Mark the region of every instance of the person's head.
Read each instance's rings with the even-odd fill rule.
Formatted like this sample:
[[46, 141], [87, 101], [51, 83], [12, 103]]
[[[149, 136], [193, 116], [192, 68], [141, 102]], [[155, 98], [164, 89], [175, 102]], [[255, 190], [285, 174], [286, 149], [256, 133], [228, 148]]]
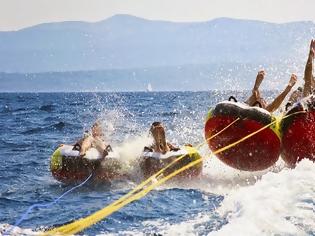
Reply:
[[302, 91], [303, 93], [303, 89], [300, 85], [297, 89], [297, 91], [301, 93]]
[[152, 134], [154, 141], [155, 150], [164, 154], [167, 152], [167, 145], [165, 135], [165, 130], [161, 122], [153, 122], [150, 128], [150, 133]]
[[161, 122], [155, 121], [157, 122], [153, 122], [151, 125], [150, 130], [151, 133], [155, 128], [164, 128]]
[[100, 121], [96, 121], [93, 125], [91, 129], [92, 133], [92, 136], [95, 137], [103, 136], [103, 133]]

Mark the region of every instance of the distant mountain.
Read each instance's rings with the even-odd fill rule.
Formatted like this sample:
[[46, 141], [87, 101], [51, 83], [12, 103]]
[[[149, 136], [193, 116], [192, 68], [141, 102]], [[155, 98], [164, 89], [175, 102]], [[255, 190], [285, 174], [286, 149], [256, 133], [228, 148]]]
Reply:
[[126, 15], [117, 15], [103, 21], [95, 23], [75, 22], [50, 23], [10, 32], [0, 32], [0, 71], [14, 73], [46, 72], [107, 70], [120, 69], [163, 67], [190, 65], [230, 63], [271, 63], [305, 61], [305, 53], [308, 42], [315, 34], [315, 25], [311, 22], [298, 22], [282, 24], [276, 24], [257, 21], [221, 18], [205, 22], [191, 23], [178, 23], [162, 21], [152, 21]]

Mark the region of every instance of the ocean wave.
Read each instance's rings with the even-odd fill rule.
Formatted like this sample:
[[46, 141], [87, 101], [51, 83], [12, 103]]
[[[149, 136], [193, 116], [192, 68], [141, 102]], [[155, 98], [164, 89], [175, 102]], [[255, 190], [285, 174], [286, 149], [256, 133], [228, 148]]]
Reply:
[[27, 111], [30, 109], [28, 108], [18, 108], [13, 110], [12, 111], [12, 112], [16, 112]]
[[50, 126], [50, 128], [58, 130], [62, 130], [67, 126], [72, 126], [68, 123], [64, 122], [61, 121], [57, 123]]
[[8, 105], [3, 105], [1, 111], [1, 113], [8, 113], [12, 112], [12, 108]]
[[21, 134], [28, 135], [40, 133], [48, 131], [56, 130], [61, 131], [67, 128], [74, 128], [72, 127], [78, 128], [73, 125], [69, 123], [63, 121], [59, 121], [59, 122], [54, 124], [43, 127], [38, 127], [29, 129], [25, 131], [21, 132]]
[[[225, 198], [220, 200], [219, 207], [204, 207], [204, 211], [200, 211], [199, 214], [194, 215], [190, 218], [177, 223], [170, 222], [166, 219], [149, 220], [142, 222], [144, 228], [150, 232], [158, 232], [164, 235], [213, 235], [217, 236], [226, 235], [238, 235], [242, 236], [261, 235], [315, 235], [315, 186], [314, 182], [315, 176], [314, 167], [314, 163], [308, 160], [302, 160], [295, 169], [290, 169], [283, 167], [278, 170], [275, 168], [266, 172], [247, 173], [239, 172], [239, 180], [231, 180], [230, 184], [225, 183], [222, 179], [208, 178], [197, 181], [192, 181], [187, 187], [193, 186], [205, 192], [220, 191]], [[225, 173], [225, 178], [228, 179], [232, 176], [236, 175], [237, 171], [231, 169], [217, 168], [217, 172]], [[135, 229], [123, 231], [124, 234], [137, 235], [147, 235], [147, 231], [139, 231]], [[206, 198], [208, 203], [213, 204], [213, 199]], [[251, 175], [256, 177], [251, 180]], [[174, 188], [173, 184], [168, 187]]]
[[[204, 116], [208, 107], [221, 98], [214, 97], [208, 93], [201, 93], [200, 97], [193, 93], [184, 93], [178, 99], [178, 104], [167, 102], [173, 97], [172, 93], [158, 93], [150, 94], [154, 99], [150, 102], [143, 102], [141, 94], [133, 93], [127, 95], [119, 94], [113, 99], [111, 94], [101, 94], [99, 100], [93, 95], [85, 94], [79, 96], [56, 94], [29, 95], [23, 104], [18, 104], [12, 95], [1, 104], [0, 111], [6, 106], [8, 113], [1, 115], [0, 162], [1, 196], [0, 218], [3, 223], [12, 223], [33, 203], [51, 201], [71, 187], [56, 182], [49, 171], [49, 159], [58, 143], [72, 143], [83, 130], [89, 128], [97, 118], [101, 119], [106, 136], [123, 160], [129, 163], [131, 178], [128, 182], [115, 182], [110, 186], [92, 186], [88, 184], [63, 200], [60, 205], [48, 210], [33, 212], [25, 223], [26, 227], [34, 229], [39, 225], [51, 225], [82, 217], [101, 209], [128, 192], [143, 179], [137, 160], [142, 153], [143, 147], [152, 143], [148, 133], [151, 121], [162, 120], [167, 128], [167, 138], [172, 143], [180, 145], [186, 143], [198, 144], [204, 141]], [[117, 235], [205, 235], [209, 234], [220, 235], [230, 234], [235, 235], [264, 235], [268, 234], [283, 235], [301, 235], [314, 234], [315, 180], [313, 163], [302, 161], [293, 171], [278, 163], [275, 168], [253, 173], [235, 170], [225, 165], [216, 158], [210, 158], [204, 162], [203, 174], [200, 178], [179, 182], [168, 182], [138, 201], [131, 204], [83, 232], [87, 235], [108, 234]], [[204, 158], [211, 156], [209, 149], [205, 144], [199, 151]], [[19, 111], [15, 114], [10, 111], [22, 108], [28, 111]]]
[[0, 142], [0, 146], [2, 146], [8, 148], [26, 148], [30, 146], [31, 145], [22, 141], [18, 142], [17, 143], [17, 139], [16, 142], [14, 142], [6, 140], [1, 139]]
[[170, 117], [178, 115], [180, 113], [176, 112], [170, 111], [172, 112], [162, 112], [161, 116], [162, 115], [163, 117], [172, 116]]
[[39, 110], [48, 112], [52, 112], [55, 108], [55, 105], [51, 104], [47, 104], [49, 105], [42, 105], [39, 109]]
[[5, 114], [9, 113], [20, 114], [29, 113], [34, 111], [34, 108], [32, 107], [12, 107], [8, 105], [4, 105], [1, 110], [1, 113]]
[[9, 235], [13, 236], [22, 235], [31, 235], [29, 236], [36, 235], [40, 235], [40, 232], [36, 232], [30, 229], [25, 229], [8, 224], [0, 224], [0, 235]]
[[42, 131], [44, 129], [40, 127], [38, 127], [36, 128], [29, 129], [20, 133], [24, 135], [29, 135], [38, 133]]
[[12, 199], [1, 196], [0, 199], [1, 204], [0, 205], [11, 204], [20, 205], [22, 202], [19, 200]]
[[314, 163], [308, 160], [302, 160], [295, 169], [284, 169], [278, 173], [274, 173], [270, 172], [266, 174], [252, 186], [245, 187], [232, 191], [224, 200], [218, 210], [221, 216], [228, 218], [228, 223], [219, 230], [210, 235], [306, 235], [315, 234], [315, 214], [314, 210], [315, 188], [314, 180], [315, 178]]

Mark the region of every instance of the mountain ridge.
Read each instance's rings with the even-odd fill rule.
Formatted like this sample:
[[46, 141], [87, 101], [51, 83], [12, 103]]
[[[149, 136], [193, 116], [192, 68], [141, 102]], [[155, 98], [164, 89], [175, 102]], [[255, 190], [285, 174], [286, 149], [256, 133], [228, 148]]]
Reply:
[[314, 23], [309, 21], [303, 21], [279, 24], [253, 20], [234, 19], [224, 17], [202, 22], [173, 22], [154, 20], [147, 20], [143, 18], [127, 15], [116, 15], [104, 20], [93, 23], [80, 21], [69, 21], [58, 23], [46, 23], [16, 31], [6, 31], [0, 32], [0, 71], [11, 73], [39, 73], [52, 71], [61, 72], [69, 71], [144, 68], [167, 66], [193, 65], [231, 62], [240, 63], [263, 63], [270, 60], [277, 62], [285, 60], [298, 61], [301, 53], [307, 46], [309, 40], [314, 35], [315, 29]]
[[203, 21], [172, 21], [166, 20], [146, 19], [146, 18], [133, 15], [125, 14], [117, 14], [110, 17], [97, 21], [92, 22], [86, 21], [74, 20], [66, 21], [50, 22], [42, 23], [30, 26], [24, 27], [20, 29], [16, 30], [10, 30], [0, 31], [0, 33], [5, 32], [3, 33], [13, 32], [24, 31], [26, 30], [44, 26], [68, 24], [74, 23], [75, 24], [88, 24], [86, 25], [95, 24], [99, 24], [111, 21], [115, 21], [117, 19], [134, 20], [138, 20], [152, 22], [161, 22], [168, 23], [183, 24], [187, 24], [212, 23], [220, 21], [230, 21], [247, 22], [260, 23], [276, 25], [282, 25], [301, 24], [305, 24], [305, 23], [314, 25], [315, 24], [312, 20], [306, 21], [294, 21], [282, 23], [277, 23], [266, 21], [241, 18], [219, 17]]

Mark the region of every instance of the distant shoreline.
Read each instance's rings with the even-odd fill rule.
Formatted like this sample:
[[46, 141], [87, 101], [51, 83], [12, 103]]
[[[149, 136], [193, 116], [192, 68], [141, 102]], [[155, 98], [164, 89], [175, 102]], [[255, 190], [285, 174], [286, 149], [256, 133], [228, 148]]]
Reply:
[[[184, 91], [179, 90], [159, 91], [154, 91], [150, 92], [142, 91], [96, 91], [41, 91], [37, 92], [33, 91], [0, 91], [0, 94], [56, 94], [71, 93], [76, 94], [80, 93], [85, 94], [91, 93], [100, 94], [108, 94], [112, 93], [114, 94], [121, 93], [119, 94], [134, 93], [141, 93], [145, 94], [156, 93], [199, 93], [216, 92], [220, 93], [220, 92], [224, 93], [229, 92], [233, 93], [250, 92], [250, 90], [246, 89], [242, 90], [208, 90], [188, 91], [190, 90]], [[264, 92], [269, 92], [280, 91], [277, 89], [274, 89], [270, 90], [261, 90]]]

